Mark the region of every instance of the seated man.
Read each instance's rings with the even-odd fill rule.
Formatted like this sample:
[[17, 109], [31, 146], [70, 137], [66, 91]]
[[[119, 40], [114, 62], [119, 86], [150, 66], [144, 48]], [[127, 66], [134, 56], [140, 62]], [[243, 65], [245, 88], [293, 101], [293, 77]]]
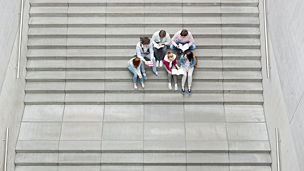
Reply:
[[[156, 64], [154, 55], [153, 46], [151, 42], [150, 44], [150, 39], [147, 37], [143, 37], [139, 40], [141, 41], [136, 45], [136, 56], [142, 59], [146, 65], [151, 64], [151, 62], [153, 62], [152, 66], [153, 68], [153, 72], [158, 78], [159, 76], [159, 75], [156, 69]], [[147, 79], [147, 76], [145, 70], [145, 66], [143, 65], [141, 65], [141, 70], [143, 74], [144, 79]]]
[[173, 50], [177, 50], [179, 52], [177, 53], [182, 53], [188, 50], [194, 50], [196, 47], [194, 43], [194, 40], [192, 35], [188, 30], [184, 29], [177, 32], [172, 39], [171, 49]]
[[156, 32], [155, 32], [152, 37], [152, 39], [151, 39], [154, 46], [154, 55], [156, 59], [156, 66], [158, 67], [162, 67], [163, 65], [163, 61], [166, 54], [167, 46], [169, 46], [171, 42], [170, 36], [165, 30], [161, 30]]

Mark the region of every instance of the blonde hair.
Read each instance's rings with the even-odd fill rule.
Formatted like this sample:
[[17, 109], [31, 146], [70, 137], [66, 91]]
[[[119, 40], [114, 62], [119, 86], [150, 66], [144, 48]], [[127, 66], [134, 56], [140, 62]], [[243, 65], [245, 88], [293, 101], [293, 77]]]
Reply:
[[173, 58], [174, 55], [173, 52], [169, 51], [167, 53], [168, 58]]

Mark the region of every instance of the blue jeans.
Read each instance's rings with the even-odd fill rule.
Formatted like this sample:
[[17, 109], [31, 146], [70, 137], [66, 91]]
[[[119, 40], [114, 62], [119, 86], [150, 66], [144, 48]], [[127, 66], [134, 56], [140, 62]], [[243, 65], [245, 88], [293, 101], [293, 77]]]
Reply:
[[[133, 83], [136, 84], [138, 75], [135, 71], [131, 66], [128, 66], [129, 71], [132, 73], [133, 73]], [[144, 77], [140, 78], [140, 83], [143, 83], [143, 78]], [[143, 65], [142, 63], [141, 65]]]
[[[196, 47], [195, 43], [194, 45], [193, 43], [189, 48], [189, 50], [194, 50]], [[172, 43], [170, 47], [172, 50], [178, 50], [180, 49], [176, 48]], [[190, 42], [186, 42], [182, 43], [177, 41], [174, 42], [178, 45], [181, 44], [183, 45], [188, 43]]]
[[[155, 58], [152, 59], [153, 65], [152, 70], [154, 74], [157, 73], [156, 67], [156, 63]], [[143, 62], [141, 66], [140, 65], [141, 69], [141, 72], [144, 74], [146, 74], [145, 66]], [[143, 57], [145, 57], [151, 60], [151, 55], [149, 54], [147, 55], [143, 55]]]

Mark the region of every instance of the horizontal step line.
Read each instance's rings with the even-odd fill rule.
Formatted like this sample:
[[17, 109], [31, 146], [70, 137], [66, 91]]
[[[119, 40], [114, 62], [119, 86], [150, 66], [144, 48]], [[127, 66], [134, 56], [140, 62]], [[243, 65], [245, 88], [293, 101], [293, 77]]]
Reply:
[[75, 150], [55, 150], [51, 149], [47, 150], [34, 150], [36, 149], [31, 150], [17, 149], [15, 151], [18, 153], [78, 153], [82, 154], [99, 153], [170, 153], [184, 153], [188, 154], [195, 153], [263, 153], [261, 154], [265, 153], [269, 154], [271, 151], [270, 149], [256, 150], [198, 150], [194, 149], [188, 150], [157, 150], [159, 149], [153, 150]]

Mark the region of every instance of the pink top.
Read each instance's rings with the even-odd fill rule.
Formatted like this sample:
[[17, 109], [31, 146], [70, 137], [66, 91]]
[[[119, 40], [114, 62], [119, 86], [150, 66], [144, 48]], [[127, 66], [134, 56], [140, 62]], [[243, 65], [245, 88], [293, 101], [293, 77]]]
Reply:
[[193, 36], [192, 36], [191, 32], [188, 31], [188, 35], [186, 36], [181, 36], [180, 34], [182, 30], [181, 30], [177, 32], [172, 39], [172, 43], [175, 47], [176, 46], [178, 45], [174, 42], [177, 41], [183, 43], [189, 42], [189, 46], [191, 46], [194, 42]]

